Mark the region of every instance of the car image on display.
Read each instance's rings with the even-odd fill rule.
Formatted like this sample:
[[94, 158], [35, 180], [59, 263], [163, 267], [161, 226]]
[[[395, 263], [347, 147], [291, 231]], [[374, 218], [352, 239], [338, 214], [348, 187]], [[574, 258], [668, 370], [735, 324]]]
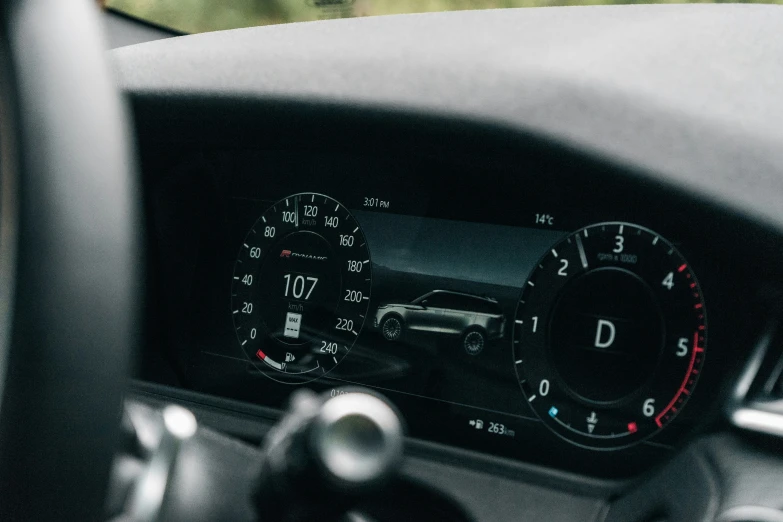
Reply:
[[406, 330], [429, 332], [446, 335], [459, 336], [461, 345], [468, 354], [475, 355], [482, 351], [487, 341], [503, 338], [505, 331], [506, 319], [497, 301], [491, 298], [444, 290], [435, 290], [413, 300], [409, 303], [389, 303], [379, 306], [373, 322], [387, 341], [395, 341], [401, 338]]

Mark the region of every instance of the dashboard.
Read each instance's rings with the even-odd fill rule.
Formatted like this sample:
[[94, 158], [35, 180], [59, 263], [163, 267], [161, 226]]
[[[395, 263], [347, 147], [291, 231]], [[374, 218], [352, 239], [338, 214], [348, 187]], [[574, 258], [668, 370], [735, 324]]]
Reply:
[[[116, 73], [135, 116], [145, 191], [148, 264], [147, 340], [133, 393], [150, 401], [184, 403], [220, 431], [257, 443], [300, 386], [335, 395], [356, 385], [387, 396], [406, 420], [412, 474], [465, 503], [478, 519], [518, 519], [520, 499], [534, 499], [541, 518], [631, 520], [669, 510], [672, 520], [692, 520], [716, 509], [714, 485], [740, 468], [722, 461], [742, 452], [719, 437], [734, 436], [726, 414], [738, 381], [760, 346], [781, 347], [780, 338], [768, 335], [778, 318], [783, 279], [781, 154], [780, 101], [760, 86], [783, 71], [773, 53], [737, 53], [737, 49], [771, 49], [779, 41], [778, 11], [757, 7], [636, 6], [629, 8], [519, 10], [342, 21], [243, 30], [171, 39], [112, 51]], [[607, 498], [622, 498], [616, 518], [602, 518]], [[479, 25], [496, 38], [463, 38]], [[493, 503], [498, 477], [511, 492]], [[769, 444], [746, 470], [763, 467]], [[674, 493], [671, 472], [683, 487]]]

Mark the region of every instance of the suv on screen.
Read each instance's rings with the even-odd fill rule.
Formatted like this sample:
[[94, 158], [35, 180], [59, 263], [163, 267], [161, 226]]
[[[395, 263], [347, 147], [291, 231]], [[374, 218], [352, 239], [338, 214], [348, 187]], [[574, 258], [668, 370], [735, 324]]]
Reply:
[[374, 325], [385, 339], [391, 341], [399, 340], [406, 330], [438, 333], [444, 335], [460, 336], [461, 344], [468, 354], [475, 355], [481, 352], [487, 341], [503, 337], [506, 323], [505, 317], [497, 301], [491, 298], [444, 290], [434, 290], [413, 300], [409, 303], [390, 303], [379, 306], [374, 319]]

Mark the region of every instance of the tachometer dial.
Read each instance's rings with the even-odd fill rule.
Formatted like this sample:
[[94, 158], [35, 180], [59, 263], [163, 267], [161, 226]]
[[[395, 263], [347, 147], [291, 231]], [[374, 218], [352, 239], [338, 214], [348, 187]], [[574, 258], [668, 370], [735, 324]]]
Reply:
[[546, 425], [565, 439], [583, 446], [604, 449], [626, 447], [653, 435], [670, 422], [684, 405], [694, 388], [704, 360], [706, 344], [706, 313], [701, 289], [689, 264], [672, 244], [654, 232], [632, 224], [615, 222], [588, 226], [563, 239], [546, 254], [525, 284], [516, 314], [513, 341], [514, 365], [526, 400]]
[[371, 260], [365, 238], [357, 222], [344, 206], [327, 196], [311, 193], [303, 193], [290, 196], [272, 205], [255, 223], [241, 246], [233, 275], [231, 311], [239, 343], [247, 356], [276, 380], [295, 383], [306, 382], [326, 374], [348, 354], [362, 329], [368, 309], [371, 287]]

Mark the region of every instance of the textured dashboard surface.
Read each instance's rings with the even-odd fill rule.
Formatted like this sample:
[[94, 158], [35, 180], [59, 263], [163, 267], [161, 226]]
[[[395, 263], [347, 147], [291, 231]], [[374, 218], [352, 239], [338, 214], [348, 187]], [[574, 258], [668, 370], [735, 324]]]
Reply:
[[783, 10], [778, 6], [618, 6], [501, 10], [357, 19], [255, 28], [175, 38], [116, 50], [111, 52], [121, 87], [134, 94], [187, 95], [287, 100], [401, 110], [470, 119], [541, 135], [655, 176], [657, 180], [693, 191], [773, 226], [783, 227], [783, 99], [778, 95], [783, 78]]

